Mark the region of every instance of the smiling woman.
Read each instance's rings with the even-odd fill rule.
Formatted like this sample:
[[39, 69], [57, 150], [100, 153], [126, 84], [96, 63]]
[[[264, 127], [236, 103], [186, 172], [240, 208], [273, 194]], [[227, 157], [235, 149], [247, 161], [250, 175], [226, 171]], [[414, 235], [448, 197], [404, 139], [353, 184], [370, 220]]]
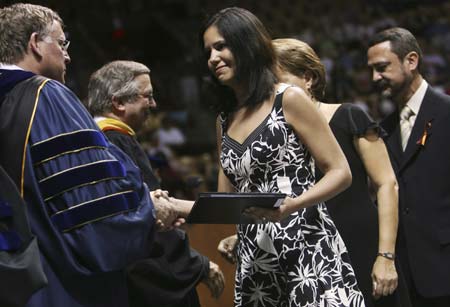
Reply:
[[216, 27], [212, 26], [206, 31], [204, 35], [205, 39], [205, 48], [209, 58], [208, 63], [208, 67], [215, 76], [221, 83], [225, 85], [232, 81], [235, 73], [235, 66], [236, 68], [234, 57], [229, 48], [226, 46], [224, 38], [221, 35]]
[[[345, 306], [364, 306], [363, 297], [356, 285], [355, 277], [343, 242], [327, 212], [323, 202], [348, 186], [351, 178], [347, 163], [326, 122], [303, 91], [285, 84], [278, 83], [274, 70], [275, 56], [270, 36], [260, 21], [249, 11], [238, 8], [227, 8], [214, 15], [206, 24], [203, 33], [203, 45], [209, 70], [219, 85], [220, 103], [217, 107], [220, 113], [217, 122], [217, 136], [220, 161], [218, 180], [218, 191], [223, 192], [284, 193], [288, 195], [277, 210], [250, 208], [246, 213], [263, 224], [242, 224], [238, 226], [238, 235], [227, 238], [219, 245], [219, 251], [227, 258], [234, 259], [233, 251], [237, 251], [237, 264], [234, 306], [318, 306], [322, 305]], [[326, 175], [316, 184], [311, 166], [312, 158]]]
[[[273, 93], [273, 85], [276, 81], [276, 77], [272, 69], [275, 59], [274, 51], [271, 47], [271, 38], [264, 26], [253, 14], [244, 10], [238, 14], [228, 14], [226, 8], [214, 16], [206, 23], [203, 29], [203, 46], [209, 70], [218, 82], [220, 103], [217, 109], [221, 111], [230, 111], [238, 108], [238, 104], [244, 102], [236, 100], [239, 98], [250, 106], [255, 106], [270, 97]], [[242, 88], [244, 95], [236, 95], [229, 90], [239, 90], [245, 82], [247, 89]], [[220, 82], [223, 77], [226, 83]]]

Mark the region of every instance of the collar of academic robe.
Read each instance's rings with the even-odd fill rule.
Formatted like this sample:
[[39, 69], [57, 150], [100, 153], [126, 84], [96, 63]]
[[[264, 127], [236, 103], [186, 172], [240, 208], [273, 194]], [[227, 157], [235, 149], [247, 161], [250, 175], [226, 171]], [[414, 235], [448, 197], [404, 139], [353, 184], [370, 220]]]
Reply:
[[0, 67], [0, 105], [6, 95], [20, 82], [21, 82], [34, 76], [34, 73], [27, 71], [16, 69], [11, 70], [9, 69], [1, 69]]
[[[400, 173], [426, 145], [426, 143], [432, 135], [433, 123], [434, 120], [439, 117], [439, 110], [437, 100], [438, 99], [436, 91], [430, 87], [428, 87], [411, 132], [405, 151], [402, 150], [401, 143], [399, 119], [399, 109], [395, 110], [392, 114], [387, 117], [382, 126], [387, 131], [388, 135], [385, 141], [398, 167], [398, 172]], [[426, 140], [422, 140], [426, 130]]]

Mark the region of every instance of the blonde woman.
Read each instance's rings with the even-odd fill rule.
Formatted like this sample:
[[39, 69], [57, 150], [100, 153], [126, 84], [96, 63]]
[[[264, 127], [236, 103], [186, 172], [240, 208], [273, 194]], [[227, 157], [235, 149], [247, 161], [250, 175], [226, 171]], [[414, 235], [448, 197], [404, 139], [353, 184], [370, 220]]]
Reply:
[[[316, 108], [324, 115], [349, 163], [353, 178], [352, 185], [347, 190], [326, 202], [327, 208], [347, 247], [359, 286], [364, 295], [367, 306], [409, 306], [408, 297], [403, 287], [394, 295], [398, 282], [398, 276], [395, 264], [395, 247], [398, 223], [398, 189], [395, 175], [392, 169], [384, 142], [380, 136], [383, 132], [378, 126], [362, 109], [352, 104], [327, 104], [320, 101], [326, 84], [324, 66], [314, 51], [308, 44], [296, 39], [277, 39], [273, 41], [278, 60], [280, 81], [299, 86], [309, 94]], [[375, 187], [378, 207], [372, 202], [368, 187], [368, 176]], [[322, 176], [321, 171], [317, 170], [318, 179]]]

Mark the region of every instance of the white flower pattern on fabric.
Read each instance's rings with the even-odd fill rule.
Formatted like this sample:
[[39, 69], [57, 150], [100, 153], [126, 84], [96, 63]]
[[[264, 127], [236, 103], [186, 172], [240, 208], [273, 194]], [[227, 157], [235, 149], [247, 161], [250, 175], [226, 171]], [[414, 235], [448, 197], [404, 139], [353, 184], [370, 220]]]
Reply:
[[[280, 223], [238, 225], [238, 254], [239, 260], [236, 271], [235, 306], [257, 306], [274, 307], [311, 306], [361, 307], [365, 306], [363, 297], [357, 286], [356, 281], [345, 246], [323, 203], [311, 207], [294, 213]], [[221, 116], [222, 130], [222, 148], [220, 159], [224, 173], [238, 192], [267, 192], [282, 193], [290, 183], [290, 196], [295, 197], [312, 187], [315, 181], [311, 166], [312, 159], [310, 154], [284, 118], [282, 103], [282, 96], [285, 86], [276, 96], [273, 109], [263, 122], [252, 133], [242, 145], [226, 135], [227, 123], [225, 116]]]

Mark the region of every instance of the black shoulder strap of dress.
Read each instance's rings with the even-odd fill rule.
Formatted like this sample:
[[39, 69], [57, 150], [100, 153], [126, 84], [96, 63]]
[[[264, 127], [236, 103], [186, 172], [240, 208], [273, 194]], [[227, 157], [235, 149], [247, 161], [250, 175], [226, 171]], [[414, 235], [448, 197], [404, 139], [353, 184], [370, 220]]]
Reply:
[[42, 86], [49, 79], [35, 75], [16, 84], [5, 96], [0, 108], [0, 138], [1, 142], [0, 151], [0, 163], [16, 185], [22, 194], [21, 185], [24, 160], [26, 148], [28, 141], [29, 132], [31, 128], [32, 120], [38, 102], [39, 92]]
[[275, 98], [274, 104], [274, 108], [278, 109], [282, 107], [282, 103], [283, 97], [285, 90], [289, 88], [289, 87], [293, 87], [293, 85], [287, 85], [286, 87], [282, 88], [282, 90], [276, 93]]
[[225, 136], [224, 135], [227, 129], [228, 116], [223, 112], [222, 111], [219, 115], [219, 119], [222, 131], [221, 136]]

